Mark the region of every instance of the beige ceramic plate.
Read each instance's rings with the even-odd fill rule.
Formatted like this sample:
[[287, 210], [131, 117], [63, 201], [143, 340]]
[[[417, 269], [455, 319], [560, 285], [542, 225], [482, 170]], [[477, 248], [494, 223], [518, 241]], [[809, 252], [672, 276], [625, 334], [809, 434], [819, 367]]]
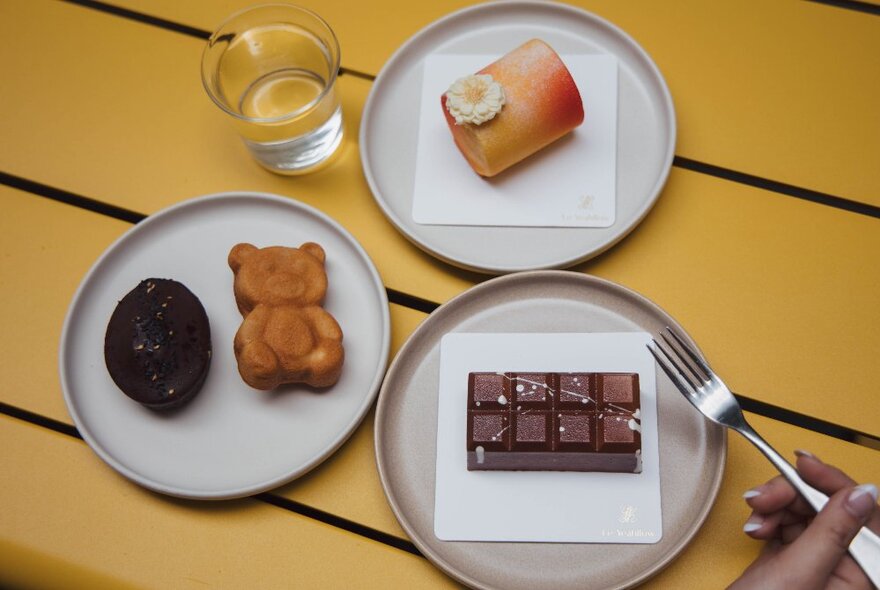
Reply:
[[663, 535], [661, 542], [652, 545], [447, 542], [436, 539], [433, 526], [438, 387], [441, 337], [448, 332], [607, 332], [645, 331], [654, 334], [667, 325], [685, 333], [672, 318], [644, 297], [611, 282], [573, 272], [537, 271], [506, 276], [483, 283], [443, 305], [419, 326], [397, 356], [387, 374], [379, 398], [376, 419], [376, 453], [381, 480], [394, 513], [417, 547], [437, 566], [454, 578], [474, 588], [532, 589], [597, 588], [624, 588], [640, 583], [666, 566], [696, 534], [715, 500], [720, 484], [726, 456], [726, 432], [700, 416], [662, 374], [657, 379]]
[[[158, 492], [192, 499], [224, 499], [245, 496], [271, 489], [300, 476], [321, 463], [346, 441], [368, 411], [382, 379], [391, 339], [387, 295], [374, 265], [358, 242], [343, 227], [323, 213], [293, 199], [261, 193], [237, 192], [211, 195], [178, 203], [141, 221], [107, 249], [84, 278], [68, 310], [59, 351], [60, 378], [67, 407], [83, 438], [106, 463], [130, 480]], [[274, 245], [298, 246], [308, 240], [321, 244], [327, 255], [326, 268], [330, 285], [324, 305], [343, 328], [346, 359], [340, 381], [321, 393], [296, 384], [265, 392], [251, 389], [240, 378], [231, 343], [242, 320], [232, 292], [233, 278], [226, 255], [237, 242], [249, 242], [262, 247]], [[210, 370], [200, 393], [189, 403], [175, 412], [161, 413], [145, 409], [117, 389], [104, 365], [104, 336], [107, 323], [118, 301], [145, 277], [173, 278], [185, 284], [202, 301], [210, 321], [213, 354]]]
[[[496, 274], [534, 269], [567, 267], [602, 253], [630, 232], [648, 214], [665, 182], [674, 156], [676, 121], [671, 95], [658, 68], [637, 42], [615, 25], [581, 9], [553, 2], [515, 0], [481, 4], [455, 12], [425, 27], [402, 45], [383, 67], [373, 85], [363, 113], [360, 134], [360, 150], [365, 176], [376, 200], [389, 220], [412, 242], [434, 256], [462, 268]], [[535, 37], [543, 38], [561, 54], [602, 54], [616, 56], [619, 66], [617, 174], [617, 212], [615, 224], [607, 228], [483, 227], [420, 225], [411, 218], [424, 58], [432, 54], [494, 54]]]

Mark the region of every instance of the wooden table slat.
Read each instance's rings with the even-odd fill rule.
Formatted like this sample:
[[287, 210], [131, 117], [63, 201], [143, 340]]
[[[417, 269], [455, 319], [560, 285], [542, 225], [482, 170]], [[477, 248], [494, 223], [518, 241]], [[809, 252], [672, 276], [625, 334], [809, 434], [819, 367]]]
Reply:
[[107, 469], [82, 441], [0, 415], [0, 445], [10, 451], [0, 455], [0, 473], [9, 474], [0, 490], [0, 585], [17, 584], [46, 588], [53, 582], [63, 587], [114, 587], [118, 582], [142, 588], [211, 588], [282, 587], [377, 588], [402, 587], [417, 579], [419, 587], [448, 588], [456, 585], [419, 556], [382, 544], [300, 515], [251, 499], [215, 503], [176, 500], [146, 491]]
[[[0, 515], [0, 582], [19, 582], [47, 586], [54, 580], [72, 580], [89, 587], [116, 587], [123, 583], [141, 588], [194, 587], [200, 581], [219, 588], [249, 585], [317, 584], [323, 587], [350, 587], [349, 572], [356, 572], [358, 587], [428, 587], [453, 585], [423, 559], [286, 511], [247, 499], [218, 504], [175, 500], [142, 490], [111, 471], [79, 440], [0, 415], [0, 443], [13, 451], [0, 456], [0, 470], [17, 476], [0, 489], [0, 499], [6, 509]], [[703, 528], [680, 557], [644, 587], [651, 588], [686, 587], [717, 587], [731, 582], [757, 554], [761, 546], [739, 531], [749, 512], [740, 494], [774, 476], [773, 468], [746, 440], [731, 436], [727, 470], [719, 497]], [[863, 481], [880, 481], [880, 466], [871, 450], [752, 415], [749, 420], [788, 458], [795, 448], [807, 448]], [[341, 555], [346, 567], [327, 572], [328, 564], [338, 563]]]

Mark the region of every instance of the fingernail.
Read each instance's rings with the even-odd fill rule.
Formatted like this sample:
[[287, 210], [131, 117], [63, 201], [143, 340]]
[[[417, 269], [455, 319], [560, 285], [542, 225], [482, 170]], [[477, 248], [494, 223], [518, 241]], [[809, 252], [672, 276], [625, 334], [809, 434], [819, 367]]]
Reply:
[[758, 488], [754, 488], [747, 491], [743, 493], [743, 498], [747, 499], [754, 498], [760, 496], [762, 492], [760, 487]]
[[764, 522], [764, 518], [757, 514], [752, 514], [745, 524], [743, 528], [744, 532], [749, 533], [754, 532], [761, 528]]
[[794, 450], [794, 454], [799, 457], [805, 457], [814, 459], [818, 460], [818, 458], [813, 454], [808, 451], [800, 449]]
[[872, 484], [861, 484], [852, 490], [846, 500], [845, 505], [848, 511], [854, 516], [860, 519], [865, 517], [871, 513], [877, 501], [878, 495], [878, 488]]

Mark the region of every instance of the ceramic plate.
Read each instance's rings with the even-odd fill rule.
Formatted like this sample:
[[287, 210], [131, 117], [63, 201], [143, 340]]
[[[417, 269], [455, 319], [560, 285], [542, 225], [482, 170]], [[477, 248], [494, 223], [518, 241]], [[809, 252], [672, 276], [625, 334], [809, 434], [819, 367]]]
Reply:
[[[121, 474], [152, 490], [184, 498], [221, 499], [248, 495], [276, 487], [307, 472], [332, 454], [358, 426], [374, 399], [384, 373], [389, 347], [389, 313], [386, 293], [374, 265], [354, 238], [336, 222], [317, 210], [287, 198], [255, 193], [228, 193], [194, 199], [161, 211], [135, 226], [108, 249], [86, 275], [67, 313], [60, 349], [60, 376], [68, 409], [84, 439], [100, 457]], [[242, 320], [235, 303], [227, 254], [236, 243], [297, 246], [307, 241], [319, 242], [326, 251], [329, 286], [324, 307], [337, 319], [344, 333], [345, 361], [340, 381], [321, 393], [302, 386], [285, 386], [270, 393], [251, 389], [240, 378], [232, 348], [233, 337]], [[144, 278], [174, 278], [188, 287], [204, 304], [211, 326], [213, 360], [203, 389], [187, 406], [168, 413], [153, 412], [126, 397], [115, 385], [106, 370], [103, 351], [105, 329], [117, 302]]]
[[[580, 9], [556, 3], [515, 1], [490, 3], [467, 8], [436, 21], [412, 37], [390, 59], [375, 80], [364, 110], [360, 133], [361, 156], [366, 177], [374, 196], [388, 218], [409, 240], [436, 257], [463, 268], [492, 274], [543, 268], [562, 268], [591, 258], [614, 244], [632, 230], [650, 210], [667, 178], [674, 154], [676, 123], [671, 97], [662, 75], [644, 50], [627, 34], [609, 22]], [[618, 58], [619, 72], [616, 222], [610, 228], [557, 228], [479, 227], [423, 225], [413, 222], [412, 205], [424, 57], [433, 54], [495, 54], [500, 48], [512, 47], [533, 37], [543, 38], [561, 54], [609, 54]]]
[[663, 538], [656, 544], [612, 544], [457, 542], [441, 541], [434, 536], [434, 502], [440, 342], [444, 334], [452, 332], [502, 333], [599, 332], [657, 332], [667, 325], [685, 334], [681, 327], [651, 301], [619, 285], [578, 273], [559, 271], [537, 271], [506, 276], [480, 284], [440, 307], [418, 327], [396, 357], [385, 378], [376, 412], [376, 453], [381, 480], [392, 509], [406, 532], [425, 556], [456, 580], [475, 588], [534, 589], [561, 590], [567, 588], [626, 588], [642, 582], [668, 564], [691, 540], [704, 521], [719, 491], [726, 458], [726, 432], [697, 413], [663, 374], [657, 375], [657, 391]]

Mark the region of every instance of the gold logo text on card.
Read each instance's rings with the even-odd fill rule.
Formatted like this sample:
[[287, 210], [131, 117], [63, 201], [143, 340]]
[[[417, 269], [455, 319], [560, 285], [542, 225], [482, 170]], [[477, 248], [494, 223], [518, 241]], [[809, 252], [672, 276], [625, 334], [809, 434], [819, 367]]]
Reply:
[[637, 520], [636, 514], [637, 508], [631, 505], [626, 505], [621, 507], [620, 515], [618, 519], [619, 522], [624, 524], [629, 523], [635, 523]]
[[[604, 537], [620, 537], [643, 538], [652, 538], [656, 536], [655, 532], [651, 530], [639, 528], [630, 529], [628, 528], [614, 528], [612, 529], [602, 529], [601, 534]], [[638, 521], [637, 513], [638, 511], [636, 507], [631, 505], [621, 505], [617, 521], [623, 524], [632, 524]]]
[[588, 210], [592, 209], [595, 199], [593, 195], [587, 194], [580, 197], [579, 200], [578, 209], [584, 210]]
[[652, 538], [656, 536], [656, 532], [645, 529], [618, 529], [602, 529], [601, 533], [603, 537], [615, 537], [622, 538], [620, 537], [637, 538]]

